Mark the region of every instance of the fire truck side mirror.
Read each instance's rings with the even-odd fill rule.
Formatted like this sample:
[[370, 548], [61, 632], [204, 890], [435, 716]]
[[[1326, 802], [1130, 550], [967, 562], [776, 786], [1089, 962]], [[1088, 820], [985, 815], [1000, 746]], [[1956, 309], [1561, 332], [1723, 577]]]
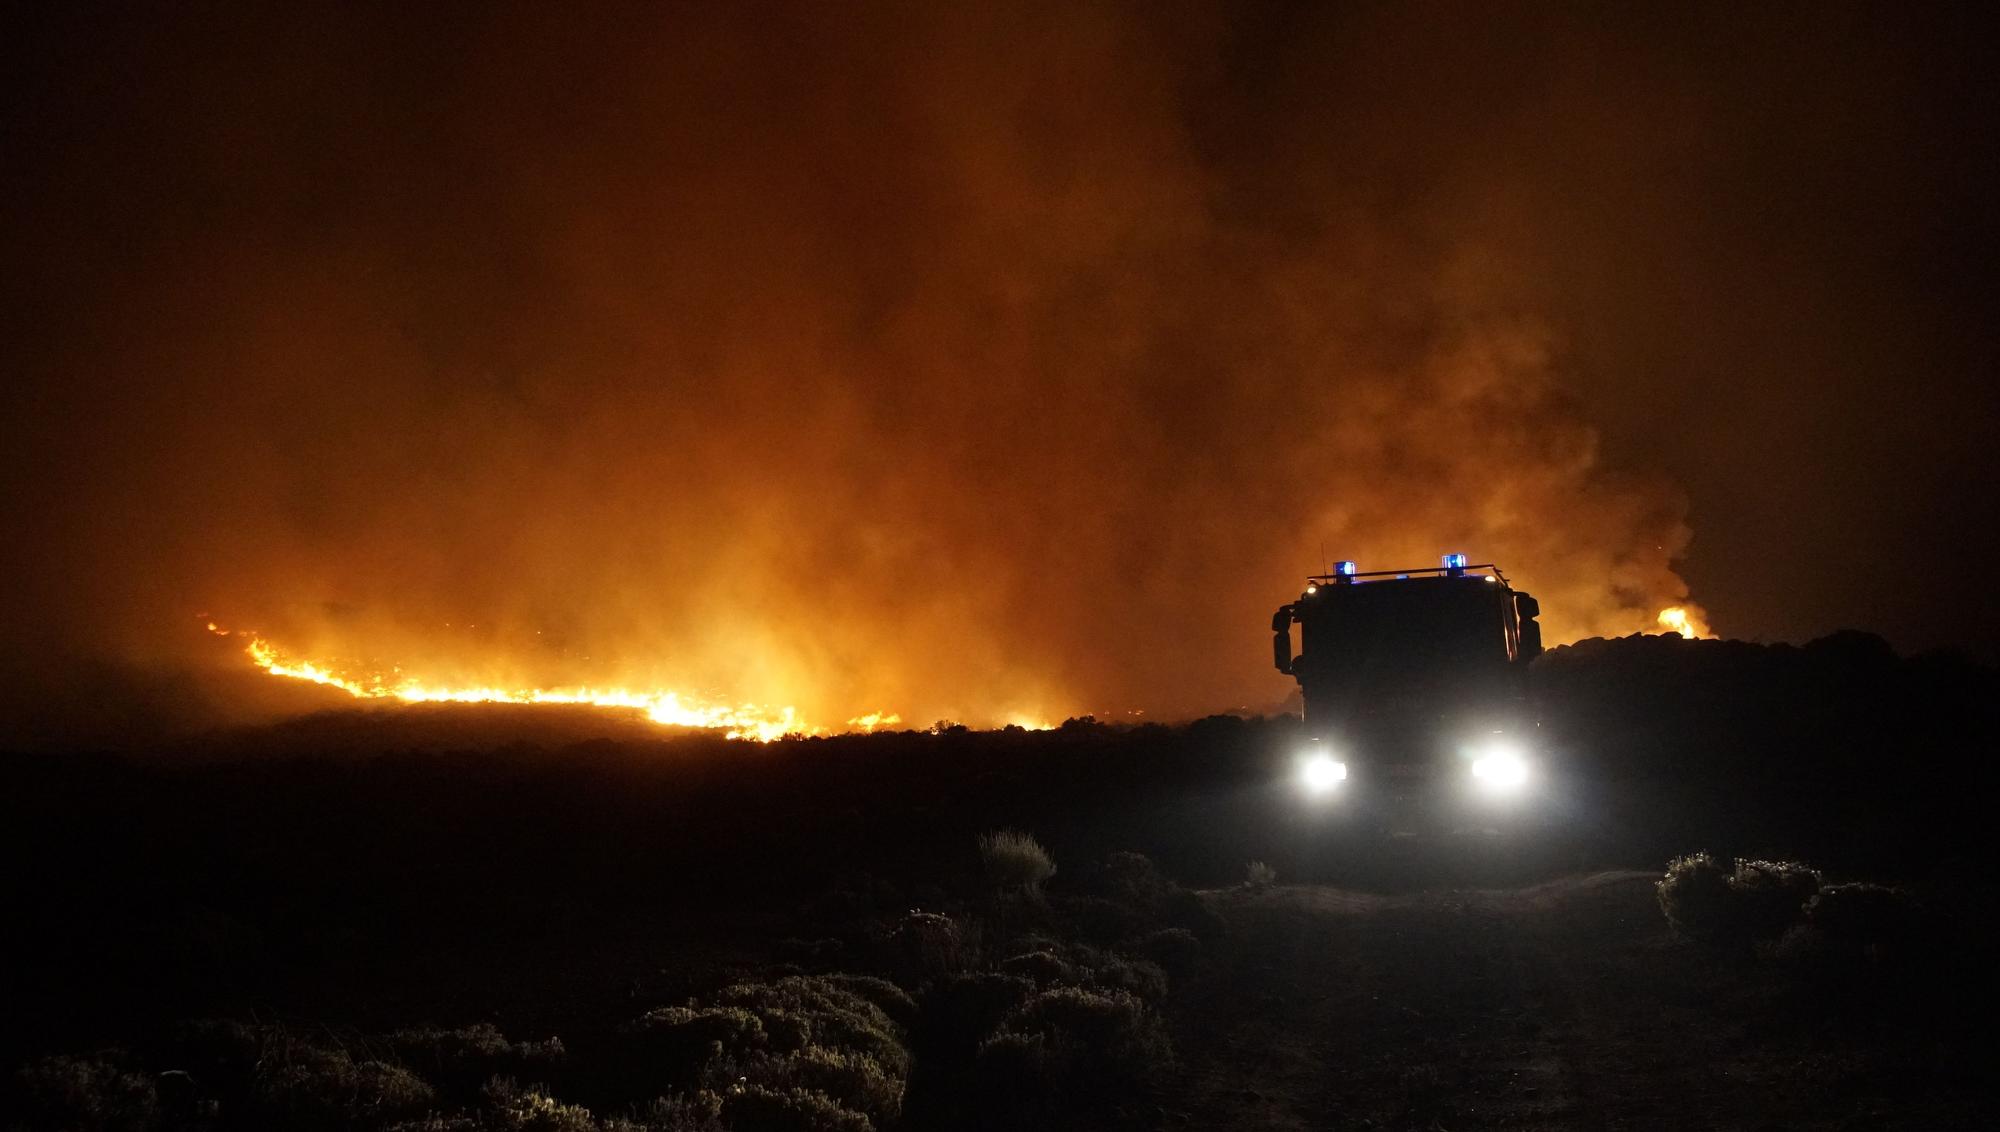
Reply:
[[1286, 605], [1277, 610], [1272, 619], [1274, 665], [1280, 673], [1290, 675], [1294, 673], [1294, 663], [1290, 634], [1290, 626], [1294, 613], [1294, 606]]
[[1519, 648], [1518, 659], [1523, 662], [1531, 661], [1543, 652], [1541, 625], [1534, 619], [1540, 614], [1539, 602], [1529, 594], [1516, 592], [1515, 597], [1519, 627]]

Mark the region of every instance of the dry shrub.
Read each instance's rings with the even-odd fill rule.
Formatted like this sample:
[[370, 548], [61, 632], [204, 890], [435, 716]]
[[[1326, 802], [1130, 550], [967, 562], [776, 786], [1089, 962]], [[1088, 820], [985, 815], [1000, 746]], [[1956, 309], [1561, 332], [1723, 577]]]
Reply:
[[803, 1090], [819, 1093], [845, 1109], [868, 1116], [876, 1125], [888, 1126], [900, 1117], [905, 1090], [904, 1080], [885, 1071], [878, 1061], [867, 1055], [811, 1046], [795, 1053], [778, 1056], [759, 1054], [745, 1060], [719, 1062], [712, 1076], [715, 1086], [724, 1090], [752, 1084], [775, 1094]]
[[266, 1061], [258, 1067], [253, 1088], [258, 1115], [269, 1125], [299, 1129], [342, 1129], [376, 1124], [419, 1113], [432, 1105], [436, 1098], [430, 1086], [403, 1068], [374, 1060], [355, 1061], [345, 1050], [331, 1050], [296, 1044], [267, 1047]]
[[[907, 1078], [911, 1062], [900, 1027], [879, 1007], [861, 995], [821, 976], [791, 976], [771, 982], [735, 984], [714, 996], [718, 1005], [745, 1009], [759, 1018], [775, 1052], [793, 1052], [812, 1045], [869, 1055], [897, 1079]], [[803, 1026], [803, 1041], [797, 1040]]]
[[1729, 871], [1706, 852], [1675, 858], [1655, 888], [1662, 911], [1675, 930], [1687, 937], [1708, 942], [1733, 945], [1776, 938], [1803, 919], [1805, 905], [1821, 887], [1820, 873], [1799, 862], [1738, 859]]
[[1276, 869], [1261, 861], [1251, 861], [1246, 867], [1245, 886], [1255, 889], [1267, 888], [1277, 883], [1278, 875]]
[[1775, 939], [1804, 918], [1804, 906], [1820, 889], [1822, 876], [1815, 870], [1799, 862], [1738, 859], [1729, 881], [1733, 912], [1731, 931], [1736, 937], [1758, 940]]
[[1093, 1070], [1112, 1075], [1138, 1078], [1171, 1059], [1171, 1047], [1158, 1016], [1136, 996], [1124, 991], [1099, 991], [1065, 987], [1039, 992], [1009, 1013], [1002, 1021], [1000, 1030], [1022, 1034], [1040, 1034], [1056, 1045], [1074, 1044], [1084, 1053]]
[[1033, 893], [1056, 873], [1056, 865], [1046, 849], [1032, 835], [1019, 831], [1002, 829], [978, 837], [978, 848], [987, 882], [996, 888]]
[[651, 1100], [630, 1117], [595, 1118], [584, 1106], [565, 1103], [548, 1094], [542, 1086], [520, 1086], [506, 1078], [497, 1078], [486, 1085], [478, 1113], [429, 1116], [386, 1126], [385, 1132], [729, 1132], [721, 1118], [723, 1099], [711, 1090], [699, 1090]]
[[157, 1126], [161, 1111], [153, 1079], [145, 1075], [127, 1072], [108, 1060], [53, 1055], [28, 1063], [16, 1073], [22, 1109], [18, 1114], [26, 1128], [91, 1132], [144, 1132]]
[[538, 1085], [523, 1087], [506, 1078], [495, 1078], [485, 1089], [488, 1111], [481, 1123], [482, 1131], [489, 1129], [493, 1132], [599, 1132], [599, 1125], [589, 1110], [579, 1105], [566, 1104], [549, 1095], [544, 1087]]
[[1143, 959], [1135, 959], [1117, 952], [1080, 944], [1068, 946], [1059, 945], [1010, 957], [999, 965], [999, 972], [1028, 979], [1042, 989], [1063, 985], [1129, 992], [1143, 999], [1156, 1000], [1165, 996], [1168, 984], [1166, 973], [1159, 965]]
[[723, 1099], [723, 1120], [732, 1132], [874, 1132], [874, 1125], [866, 1116], [848, 1109], [822, 1093], [802, 1088], [775, 1090], [756, 1085], [745, 1085], [730, 1091]]
[[1062, 943], [1053, 936], [1038, 932], [1029, 932], [1012, 936], [998, 951], [1003, 959], [1035, 951], [1060, 951]]
[[833, 986], [864, 999], [873, 1004], [906, 1032], [916, 1024], [920, 1008], [910, 994], [894, 983], [874, 976], [846, 973], [834, 973], [823, 977]]
[[629, 1030], [670, 1064], [656, 1084], [678, 1086], [682, 1097], [721, 1097], [717, 1111], [683, 1113], [673, 1128], [702, 1128], [717, 1120], [733, 1129], [864, 1129], [898, 1120], [912, 1062], [903, 1027], [889, 1011], [915, 1019], [917, 1004], [892, 983], [864, 976], [797, 976], [733, 984], [715, 993], [707, 1003], [653, 1010]]
[[1656, 883], [1656, 895], [1663, 914], [1676, 931], [1690, 938], [1707, 940], [1719, 937], [1728, 921], [1731, 897], [1728, 884], [1730, 872], [1704, 851], [1675, 858], [1670, 863], [1663, 878]]
[[1038, 950], [1010, 957], [999, 964], [999, 971], [1028, 979], [1040, 987], [1080, 981], [1075, 966], [1063, 958], [1054, 950]]
[[966, 969], [972, 962], [974, 949], [966, 928], [957, 921], [943, 914], [913, 911], [904, 916], [892, 932], [889, 940], [898, 972], [910, 985], [917, 985], [934, 978]]
[[489, 1124], [474, 1116], [461, 1114], [454, 1115], [431, 1114], [421, 1118], [401, 1121], [384, 1126], [385, 1132], [488, 1132]]
[[1047, 1106], [1119, 1093], [1146, 1079], [1171, 1063], [1172, 1048], [1159, 1017], [1137, 997], [1122, 991], [1103, 992], [1074, 987], [1062, 987], [1035, 994], [1007, 1014], [998, 1032], [981, 1044], [973, 1070], [978, 1097], [994, 1112], [1025, 1122]]
[[566, 1053], [560, 1039], [552, 1038], [539, 1042], [510, 1042], [496, 1026], [486, 1023], [450, 1029], [430, 1027], [405, 1029], [392, 1032], [383, 1040], [395, 1059], [449, 1094], [470, 1094], [495, 1077], [517, 1078], [545, 1072], [560, 1063]]
[[1168, 987], [1168, 977], [1161, 967], [1147, 960], [1133, 958], [1111, 951], [1104, 951], [1079, 945], [1073, 952], [1077, 963], [1083, 970], [1085, 984], [1097, 989], [1126, 992], [1145, 1000], [1156, 1001], [1165, 997]]
[[640, 1111], [636, 1120], [615, 1119], [607, 1123], [605, 1132], [726, 1132], [722, 1120], [723, 1098], [711, 1090], [698, 1090], [692, 1093], [658, 1098], [648, 1104]]
[[1092, 886], [1099, 894], [1115, 900], [1148, 908], [1155, 906], [1176, 888], [1174, 882], [1165, 876], [1151, 859], [1139, 853], [1126, 851], [1109, 854], [1100, 865]]
[[771, 1044], [764, 1020], [755, 1012], [735, 1006], [691, 1005], [655, 1009], [623, 1028], [624, 1040], [612, 1058], [617, 1090], [630, 1098], [655, 1096], [697, 1085], [712, 1062], [726, 1055], [742, 1056]]

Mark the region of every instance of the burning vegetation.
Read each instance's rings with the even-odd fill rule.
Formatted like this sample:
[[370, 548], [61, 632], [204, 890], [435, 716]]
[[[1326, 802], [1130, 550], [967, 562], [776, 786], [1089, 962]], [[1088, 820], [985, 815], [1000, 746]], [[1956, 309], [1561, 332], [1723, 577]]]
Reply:
[[[258, 634], [230, 632], [210, 620], [206, 628], [215, 635], [245, 639], [244, 653], [253, 664], [270, 675], [335, 688], [359, 699], [423, 703], [566, 705], [636, 711], [655, 724], [724, 731], [728, 738], [769, 741], [792, 735], [826, 734], [828, 729], [801, 718], [795, 707], [719, 703], [685, 692], [663, 689], [636, 690], [618, 687], [497, 687], [431, 683], [398, 667], [387, 670], [353, 670], [334, 664], [292, 657]], [[901, 723], [900, 715], [878, 711], [846, 720], [844, 731], [869, 732]]]
[[[1616, 90], [1542, 59], [1593, 110], [1547, 125], [1477, 34], [1358, 71], [1252, 15], [1209, 14], [1288, 60], [1237, 92], [1231, 40], [1137, 8], [1064, 8], [1017, 20], [922, 7], [876, 23], [796, 8], [755, 27], [707, 10], [593, 25], [527, 7], [494, 17], [465, 53], [418, 50], [441, 32], [365, 15], [333, 55], [270, 28], [236, 31], [266, 54], [254, 71], [174, 62], [236, 38], [199, 35], [93, 91], [159, 90], [78, 126], [139, 163], [30, 251], [70, 315], [25, 305], [21, 322], [64, 335], [22, 369], [36, 426], [9, 447], [20, 468], [9, 639], [59, 642], [76, 659], [209, 673], [184, 615], [207, 607], [263, 634], [266, 669], [374, 699], [600, 702], [755, 735], [948, 719], [979, 726], [1100, 712], [1168, 720], [1280, 704], [1254, 638], [1269, 602], [1332, 551], [1372, 562], [1423, 562], [1450, 546], [1509, 563], [1546, 606], [1549, 643], [1642, 632], [1706, 632], [1679, 569], [1693, 538], [1676, 452], [1645, 431], [1704, 361], [1657, 350], [1658, 301], [1602, 308], [1630, 235], [1675, 218], [1623, 207], [1659, 183], [1618, 122], [1676, 97]], [[1606, 180], [1585, 189], [1496, 159], [1549, 147]], [[546, 626], [589, 646], [589, 665], [518, 644]], [[345, 120], [329, 97], [372, 108], [349, 128], [299, 141], [298, 121]], [[97, 720], [106, 696], [19, 693]], [[2, 683], [23, 689], [56, 665], [39, 649]], [[441, 640], [444, 622], [499, 626], [496, 641]], [[1731, 627], [1770, 630], [1774, 618], [1736, 604]], [[1611, 213], [1580, 225], [1575, 202], [1604, 199]], [[227, 716], [232, 697], [174, 692]]]

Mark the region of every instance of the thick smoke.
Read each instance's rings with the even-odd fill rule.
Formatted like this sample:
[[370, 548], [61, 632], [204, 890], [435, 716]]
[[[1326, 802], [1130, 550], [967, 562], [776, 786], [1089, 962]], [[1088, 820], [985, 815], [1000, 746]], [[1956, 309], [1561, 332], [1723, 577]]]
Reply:
[[[31, 76], [53, 123], [28, 132], [51, 175], [19, 187], [33, 321], [8, 483], [23, 509], [12, 638], [155, 666], [227, 664], [194, 615], [265, 630], [305, 654], [376, 657], [441, 680], [657, 683], [798, 708], [821, 723], [876, 709], [984, 723], [1092, 712], [1175, 716], [1279, 700], [1261, 627], [1328, 555], [1399, 567], [1463, 549], [1542, 597], [1552, 640], [1639, 630], [1688, 591], [1673, 569], [1691, 534], [1673, 485], [1607, 458], [1585, 405], [1607, 375], [1578, 360], [1560, 253], [1619, 237], [1564, 224], [1573, 191], [1636, 192], [1650, 167], [1565, 172], [1631, 129], [1652, 130], [1671, 79], [1593, 87], [1532, 28], [1513, 30], [1505, 53], [1457, 7], [1418, 15], [1064, 4], [970, 15], [924, 6], [645, 6], [615, 14], [538, 4], [464, 20], [427, 7], [105, 29], [89, 51]], [[1683, 130], [1716, 110], [1667, 100]]]

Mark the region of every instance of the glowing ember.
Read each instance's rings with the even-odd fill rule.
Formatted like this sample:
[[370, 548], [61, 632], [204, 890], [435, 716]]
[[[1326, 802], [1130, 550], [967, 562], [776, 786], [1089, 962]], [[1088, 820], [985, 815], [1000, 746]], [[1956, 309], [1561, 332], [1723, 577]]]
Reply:
[[1708, 638], [1712, 636], [1710, 629], [1699, 613], [1685, 606], [1673, 606], [1662, 610], [1658, 615], [1658, 624], [1663, 631], [1675, 633], [1686, 639]]
[[[408, 703], [494, 703], [580, 705], [637, 710], [658, 724], [725, 731], [727, 737], [768, 742], [789, 735], [825, 734], [825, 729], [807, 724], [791, 706], [772, 708], [754, 704], [728, 705], [673, 691], [583, 687], [541, 688], [457, 687], [433, 685], [394, 669], [390, 677], [375, 673], [345, 673], [331, 666], [285, 656], [275, 645], [253, 633], [236, 633], [209, 623], [209, 632], [247, 639], [245, 653], [253, 663], [272, 675], [337, 688], [359, 699], [392, 699]], [[901, 722], [896, 714], [874, 712], [848, 721], [849, 728], [866, 731]]]

